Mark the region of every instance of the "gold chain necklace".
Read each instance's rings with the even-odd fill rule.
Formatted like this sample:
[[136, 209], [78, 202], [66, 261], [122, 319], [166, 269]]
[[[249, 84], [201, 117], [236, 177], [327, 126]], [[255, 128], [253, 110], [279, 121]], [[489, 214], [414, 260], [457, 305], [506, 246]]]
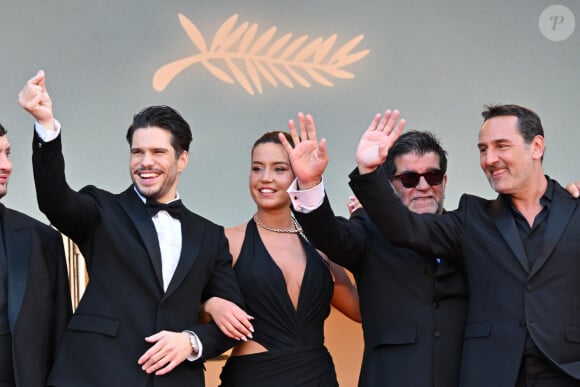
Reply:
[[293, 214], [291, 214], [291, 218], [294, 228], [290, 229], [286, 229], [276, 228], [266, 225], [259, 221], [259, 220], [256, 213], [253, 217], [254, 222], [259, 226], [267, 230], [278, 233], [291, 233], [300, 234], [303, 238], [307, 240], [307, 239], [302, 229], [302, 228], [298, 222], [295, 218]]

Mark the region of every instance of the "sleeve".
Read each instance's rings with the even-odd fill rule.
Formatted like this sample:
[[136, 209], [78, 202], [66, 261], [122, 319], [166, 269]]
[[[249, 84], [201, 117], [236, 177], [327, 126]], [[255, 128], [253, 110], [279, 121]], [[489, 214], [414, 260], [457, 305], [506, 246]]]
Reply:
[[362, 214], [363, 211], [358, 212], [350, 220], [340, 217], [336, 217], [330, 205], [329, 198], [325, 196], [321, 205], [314, 210], [306, 214], [298, 211], [294, 207], [294, 212], [297, 219], [311, 243], [318, 249], [325, 253], [329, 259], [353, 272], [357, 272], [357, 267], [361, 259], [363, 259], [366, 252], [366, 239], [365, 220]]
[[38, 122], [35, 122], [35, 129], [37, 136], [45, 142], [50, 142], [57, 138], [60, 134], [61, 125], [59, 121], [55, 119], [54, 120], [55, 130], [48, 130]]
[[[246, 308], [232, 266], [232, 259], [224, 232], [223, 227], [219, 226], [218, 246], [216, 252], [214, 264], [210, 278], [202, 296], [202, 302], [214, 296], [223, 298], [232, 301], [241, 307]], [[211, 359], [221, 354], [239, 342], [224, 335], [214, 322], [204, 324], [199, 324], [186, 329], [196, 335], [203, 350], [199, 357], [203, 360]]]
[[291, 199], [293, 207], [297, 212], [308, 213], [316, 209], [322, 205], [325, 195], [323, 181], [317, 185], [307, 190], [298, 190], [297, 180], [295, 179], [288, 189], [287, 191]]
[[36, 189], [37, 201], [40, 209], [54, 226], [77, 242], [85, 237], [100, 220], [100, 216], [96, 202], [93, 195], [80, 193], [71, 189], [66, 180], [65, 173], [65, 163], [62, 151], [61, 135], [49, 142], [45, 142], [35, 130], [33, 140], [33, 153], [32, 157], [33, 171]]
[[225, 235], [223, 227], [219, 226], [218, 234], [218, 238], [215, 262], [213, 268], [213, 272], [209, 281], [203, 292], [202, 302], [212, 297], [220, 297], [232, 301], [241, 307], [245, 306], [232, 265], [232, 260], [227, 239]]
[[370, 218], [382, 235], [390, 242], [396, 245], [413, 249], [420, 253], [435, 256], [442, 256], [452, 259], [462, 259], [462, 222], [459, 210], [451, 211], [440, 215], [428, 214], [418, 214], [414, 213], [404, 206], [389, 183], [383, 168], [379, 168], [368, 174], [360, 175], [356, 168], [350, 175], [350, 186]]
[[187, 357], [188, 362], [189, 361], [194, 361], [200, 359], [203, 355], [203, 346], [197, 335], [194, 332], [186, 330], [184, 332], [188, 333], [192, 347], [195, 350], [193, 354]]

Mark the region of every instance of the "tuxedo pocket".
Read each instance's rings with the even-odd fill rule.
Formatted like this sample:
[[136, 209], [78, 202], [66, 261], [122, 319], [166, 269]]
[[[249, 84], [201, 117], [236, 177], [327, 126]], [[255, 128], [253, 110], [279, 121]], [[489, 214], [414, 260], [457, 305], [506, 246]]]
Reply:
[[575, 325], [569, 324], [568, 326], [567, 324], [565, 331], [565, 335], [566, 341], [573, 343], [580, 343], [580, 325]]
[[482, 322], [469, 322], [466, 324], [464, 336], [465, 339], [471, 338], [475, 338], [488, 337], [491, 331], [491, 323], [487, 321]]
[[407, 328], [385, 328], [382, 333], [378, 338], [374, 346], [387, 345], [392, 345], [411, 344], [416, 343], [417, 329], [413, 327]]
[[83, 331], [88, 332], [99, 333], [110, 336], [116, 336], [119, 328], [119, 322], [115, 320], [108, 318], [99, 316], [81, 315], [73, 315], [70, 321], [68, 328], [70, 330]]

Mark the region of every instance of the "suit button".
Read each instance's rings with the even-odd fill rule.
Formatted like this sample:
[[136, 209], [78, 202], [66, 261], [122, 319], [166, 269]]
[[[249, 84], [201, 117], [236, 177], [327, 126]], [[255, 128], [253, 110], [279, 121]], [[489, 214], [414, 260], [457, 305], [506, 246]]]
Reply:
[[434, 333], [434, 337], [436, 338], [440, 338], [441, 336], [440, 330], [439, 332], [437, 329]]
[[434, 301], [433, 303], [433, 307], [434, 309], [438, 309], [439, 307], [439, 303], [438, 301]]
[[43, 143], [42, 142], [38, 142], [38, 148], [42, 148], [43, 147]]
[[526, 290], [529, 291], [535, 290], [534, 289], [533, 285], [529, 284], [526, 285]]
[[526, 327], [526, 322], [524, 320], [520, 320], [519, 323], [520, 327]]

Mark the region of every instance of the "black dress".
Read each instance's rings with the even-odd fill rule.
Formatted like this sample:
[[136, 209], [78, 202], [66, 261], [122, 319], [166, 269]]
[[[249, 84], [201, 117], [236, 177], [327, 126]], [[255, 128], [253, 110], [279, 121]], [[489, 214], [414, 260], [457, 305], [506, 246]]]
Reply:
[[301, 237], [302, 244], [306, 252], [307, 261], [296, 311], [289, 296], [283, 274], [264, 246], [258, 232], [254, 221], [250, 220], [247, 226], [243, 245], [234, 269], [247, 306], [247, 312], [255, 318], [253, 340], [265, 347], [268, 351], [255, 354], [229, 357], [220, 375], [222, 387], [241, 386], [274, 386], [278, 387], [311, 386], [338, 386], [333, 361], [324, 344], [324, 322], [330, 312], [330, 303], [333, 293], [333, 280], [328, 265], [311, 245]]

